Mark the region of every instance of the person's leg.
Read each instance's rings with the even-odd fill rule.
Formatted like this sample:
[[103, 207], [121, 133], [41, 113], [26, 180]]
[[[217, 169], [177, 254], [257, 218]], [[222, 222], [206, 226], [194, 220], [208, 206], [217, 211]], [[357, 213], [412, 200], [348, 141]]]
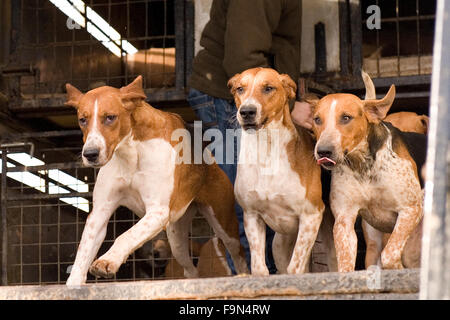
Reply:
[[[231, 129], [231, 123], [228, 121], [234, 107], [228, 101], [210, 96], [202, 92], [195, 89], [190, 89], [188, 97], [188, 101], [197, 116], [202, 122], [202, 127], [204, 131], [211, 129], [219, 129], [222, 135], [222, 139], [216, 147], [222, 149], [222, 157], [216, 157], [216, 160], [219, 166], [226, 174], [234, 186], [236, 176], [237, 153], [235, 142], [233, 148], [235, 154], [231, 163], [227, 163], [226, 158], [226, 129]], [[236, 202], [235, 209], [239, 223], [239, 233], [241, 243], [245, 250], [247, 264], [250, 268], [250, 252], [243, 225], [243, 216], [242, 209]], [[228, 251], [226, 254], [228, 263], [234, 275], [235, 273], [235, 269]]]
[[[234, 186], [236, 178], [238, 157], [237, 142], [238, 137], [235, 138], [236, 130], [240, 128], [239, 124], [235, 118], [236, 110], [235, 104], [233, 102], [218, 98], [214, 98], [215, 109], [219, 128], [223, 135], [224, 140], [223, 147], [223, 160], [219, 165], [227, 175]], [[236, 201], [235, 209], [239, 224], [239, 234], [241, 243], [245, 250], [247, 264], [250, 271], [250, 251], [248, 241], [244, 230], [243, 211], [239, 204]], [[232, 131], [227, 136], [227, 129]], [[227, 252], [227, 259], [230, 260], [229, 257]], [[234, 154], [229, 154], [228, 152], [232, 152]]]

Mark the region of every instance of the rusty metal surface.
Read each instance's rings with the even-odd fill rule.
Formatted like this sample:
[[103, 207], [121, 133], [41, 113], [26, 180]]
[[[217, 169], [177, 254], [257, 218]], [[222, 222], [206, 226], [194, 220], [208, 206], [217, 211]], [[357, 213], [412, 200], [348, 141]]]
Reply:
[[32, 286], [10, 286], [0, 287], [0, 299], [40, 299], [63, 300], [94, 300], [119, 299], [123, 300], [174, 299], [244, 299], [249, 298], [268, 299], [272, 298], [283, 299], [361, 299], [401, 299], [417, 299], [417, 294], [419, 290], [419, 270], [412, 269], [404, 270], [381, 270], [379, 286], [374, 289], [370, 289], [370, 273], [363, 271], [348, 273], [319, 273], [300, 275], [273, 275], [266, 277], [240, 276], [220, 278], [177, 280], [166, 280], [112, 283], [92, 284], [84, 285], [78, 288], [69, 288], [64, 285]]

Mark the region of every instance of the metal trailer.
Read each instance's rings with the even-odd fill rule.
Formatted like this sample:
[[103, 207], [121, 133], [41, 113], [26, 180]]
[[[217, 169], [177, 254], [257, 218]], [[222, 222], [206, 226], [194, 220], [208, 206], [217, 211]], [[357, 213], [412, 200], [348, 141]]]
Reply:
[[426, 177], [424, 216], [424, 231], [422, 249], [422, 263], [420, 293], [420, 299], [450, 299], [450, 171], [450, 101], [450, 37], [445, 33], [450, 27], [450, 2], [439, 0], [437, 8], [436, 27], [433, 61], [433, 68], [430, 112], [431, 120], [428, 142]]
[[[80, 131], [63, 130], [32, 132], [2, 137], [1, 215], [2, 247], [2, 285], [55, 284], [64, 283], [83, 228], [85, 213], [79, 206], [62, 201], [63, 198], [85, 198], [89, 204], [96, 173], [94, 169], [80, 167], [77, 154], [81, 149]], [[386, 62], [382, 53], [369, 61], [362, 51], [367, 43], [383, 46], [385, 38], [381, 29], [369, 33], [364, 26], [368, 1], [338, 0], [340, 33], [339, 50], [340, 70], [328, 72], [323, 63], [317, 63], [314, 73], [303, 74], [300, 82], [309, 90], [321, 93], [345, 91], [361, 95], [364, 87], [359, 75], [360, 69], [370, 62], [377, 67], [372, 75], [376, 88], [384, 88], [393, 83], [400, 87], [397, 97], [402, 101], [409, 101], [408, 110], [428, 113], [428, 106], [418, 104], [428, 99], [431, 80], [430, 71], [426, 68], [431, 51], [422, 44], [430, 41], [430, 29], [434, 29], [434, 12], [427, 11], [423, 0], [416, 0], [414, 12], [406, 11], [399, 0], [388, 1], [394, 10], [388, 17], [382, 17], [382, 22], [390, 24], [395, 35], [394, 52], [387, 64], [394, 62], [394, 74], [387, 74], [383, 67]], [[28, 8], [27, 4], [44, 2], [31, 0], [11, 1], [11, 21], [12, 37], [9, 43], [9, 63], [0, 69], [7, 85], [9, 98], [8, 112], [23, 120], [60, 114], [73, 114], [73, 111], [63, 106], [65, 97], [61, 85], [68, 81], [75, 83], [82, 90], [88, 89], [98, 81], [117, 86], [128, 83], [135, 76], [124, 58], [118, 59], [116, 73], [114, 63], [107, 64], [107, 74], [100, 75], [91, 73], [75, 77], [77, 71], [68, 66], [70, 76], [66, 78], [49, 78], [49, 82], [41, 81], [42, 71], [27, 58], [26, 49], [36, 52], [47, 49], [49, 58], [57, 58], [61, 47], [66, 46], [68, 57], [74, 58], [79, 54], [73, 47], [86, 46], [88, 52], [99, 52], [101, 45], [91, 38], [76, 38], [74, 31], [68, 39], [58, 39], [55, 22], [46, 39], [40, 39], [36, 31], [33, 45], [24, 38], [23, 25], [33, 23], [37, 31], [44, 25], [39, 20], [39, 7]], [[167, 32], [171, 27], [166, 25], [162, 35], [136, 35], [127, 27], [127, 40], [144, 43], [143, 48], [153, 41], [163, 41], [163, 46], [172, 40], [176, 49], [174, 83], [154, 89], [148, 81], [145, 89], [150, 102], [170, 103], [185, 99], [186, 82], [193, 56], [193, 42], [194, 16], [193, 1], [173, 0], [173, 9], [169, 0], [114, 1], [123, 7], [128, 16], [124, 24], [131, 27], [130, 12], [135, 5], [146, 7], [144, 21], [148, 21], [148, 7], [155, 2], [164, 3], [160, 16], [166, 16], [171, 9], [174, 15], [173, 33]], [[434, 182], [434, 189], [427, 188], [426, 234], [433, 228], [429, 238], [430, 245], [425, 244], [424, 265], [422, 269], [422, 297], [445, 297], [442, 276], [448, 268], [449, 254], [443, 248], [443, 242], [449, 237], [448, 222], [444, 224], [445, 208], [445, 188], [448, 184], [448, 175], [442, 175], [445, 166], [437, 156], [435, 165], [428, 166], [428, 174]], [[388, 292], [406, 294], [408, 298], [417, 298], [418, 286], [418, 272], [405, 270], [400, 272], [383, 271], [381, 276], [388, 281], [376, 289], [368, 289], [361, 281], [367, 281], [367, 273], [340, 277], [330, 274], [330, 279], [339, 280], [325, 289], [320, 289], [324, 279], [317, 273], [299, 284], [298, 296], [319, 297], [323, 294], [339, 297], [377, 298], [372, 293]], [[439, 70], [439, 79], [435, 80], [437, 72], [433, 74], [433, 87], [440, 82], [441, 95], [433, 88], [432, 105], [440, 105], [431, 109], [430, 153], [447, 148], [447, 140], [433, 140], [437, 133], [443, 138], [448, 120], [445, 101], [448, 76], [444, 68], [434, 65], [434, 70]], [[133, 255], [113, 281], [158, 279], [154, 262], [159, 260], [146, 252], [143, 257]], [[100, 252], [105, 251], [123, 228], [128, 228], [136, 221], [133, 214], [125, 210], [116, 213], [111, 220], [107, 238]], [[7, 156], [21, 152], [30, 153], [31, 146], [35, 156], [46, 162], [35, 167], [27, 167]], [[410, 50], [404, 57], [402, 31], [413, 25], [417, 32], [414, 41], [417, 52], [411, 56]], [[87, 192], [60, 182], [50, 172], [70, 175], [88, 186]], [[13, 175], [32, 173], [42, 182], [42, 186], [30, 187], [8, 176], [6, 172]], [[316, 38], [316, 57], [326, 56], [323, 28], [318, 24]], [[202, 241], [212, 236], [210, 230], [202, 226], [190, 232]], [[107, 1], [104, 8], [109, 22], [113, 11], [112, 1]], [[406, 59], [407, 64], [417, 64], [412, 75], [402, 69]], [[441, 217], [440, 223], [428, 223], [430, 207], [434, 215]], [[55, 20], [61, 22], [62, 17], [53, 7], [49, 13]], [[438, 17], [443, 21], [444, 1], [439, 1]], [[284, 286], [270, 293], [275, 296], [285, 296]], [[9, 297], [12, 291], [5, 287], [0, 296]], [[30, 291], [18, 291], [22, 298], [31, 297]], [[287, 282], [278, 282], [288, 287], [296, 281], [288, 277]], [[236, 286], [240, 281], [230, 280], [223, 285]], [[201, 289], [185, 297], [201, 296]], [[95, 292], [103, 291], [102, 287], [92, 284]], [[383, 9], [387, 1], [375, 1]], [[439, 45], [439, 39], [435, 39], [435, 53]], [[105, 281], [90, 277], [89, 282]], [[217, 292], [207, 297], [221, 297]], [[185, 288], [185, 283], [178, 283], [179, 288]], [[24, 15], [25, 10], [32, 11], [31, 15]], [[95, 7], [93, 0], [85, 2]], [[442, 61], [449, 57], [443, 52]], [[222, 295], [232, 297], [233, 292]], [[165, 297], [181, 297], [174, 294]], [[401, 110], [394, 105], [394, 111]], [[256, 290], [252, 296], [259, 296]], [[107, 57], [108, 62], [115, 57]]]

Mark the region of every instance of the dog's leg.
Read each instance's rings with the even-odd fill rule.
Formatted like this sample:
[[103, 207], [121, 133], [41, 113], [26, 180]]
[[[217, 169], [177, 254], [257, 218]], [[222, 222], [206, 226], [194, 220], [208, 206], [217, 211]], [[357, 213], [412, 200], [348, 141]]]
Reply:
[[383, 232], [380, 231], [374, 228], [363, 219], [362, 222], [362, 228], [366, 245], [365, 265], [366, 269], [373, 265], [377, 265], [381, 266], [380, 255], [383, 248]]
[[421, 260], [421, 251], [422, 237], [423, 223], [423, 219], [422, 219], [410, 236], [403, 250], [402, 257], [402, 263], [405, 268], [420, 268]]
[[219, 237], [231, 256], [235, 269], [238, 274], [248, 273], [244, 249], [240, 243], [238, 219], [234, 209], [235, 199], [232, 185], [224, 172], [216, 165], [212, 165], [208, 167], [208, 174], [203, 186], [197, 196], [195, 201], [200, 212], [206, 219], [218, 237]]
[[299, 223], [299, 229], [297, 239], [287, 271], [290, 274], [300, 274], [305, 272], [314, 243], [317, 237], [318, 232], [322, 220], [323, 212], [317, 212], [315, 213], [304, 213], [300, 216]]
[[269, 275], [269, 272], [265, 262], [265, 245], [266, 227], [265, 223], [258, 213], [246, 211], [244, 213], [244, 227], [245, 231], [248, 241], [250, 249], [251, 255], [251, 271], [252, 275]]
[[68, 279], [65, 285], [74, 286], [83, 284], [86, 282], [88, 269], [95, 257], [106, 235], [107, 225], [109, 219], [116, 208], [116, 207], [99, 206], [99, 205], [93, 208], [87, 219], [80, 243], [77, 251], [76, 258]]
[[326, 205], [324, 212], [321, 225], [319, 229], [318, 237], [320, 237], [322, 244], [325, 249], [326, 254], [327, 258], [328, 272], [335, 272], [338, 270], [337, 266], [336, 249], [334, 243], [333, 234], [334, 218], [331, 211], [330, 207]]
[[146, 242], [154, 237], [166, 227], [169, 221], [169, 208], [159, 207], [146, 210], [146, 214], [131, 228], [119, 236], [109, 250], [97, 260], [93, 263], [89, 271], [95, 275], [108, 278], [113, 276], [118, 270], [121, 264], [125, 262], [129, 255]]
[[402, 258], [402, 253], [408, 239], [421, 220], [422, 218], [422, 206], [420, 204], [415, 207], [411, 207], [400, 211], [393, 231], [386, 245], [381, 254], [381, 262], [384, 269], [403, 269]]
[[196, 212], [197, 207], [194, 205], [190, 205], [183, 216], [179, 220], [175, 222], [170, 224], [167, 228], [167, 235], [169, 242], [171, 248], [172, 254], [176, 260], [184, 269], [184, 276], [187, 278], [195, 278], [199, 277], [197, 268], [194, 265], [190, 256], [189, 239], [189, 230], [191, 223], [193, 217]]
[[[226, 232], [222, 226], [216, 213], [211, 206], [205, 204], [197, 203], [198, 208], [199, 210], [208, 222], [213, 229], [216, 235], [219, 237], [230, 254], [234, 264], [236, 270], [238, 274], [247, 273], [248, 271], [246, 263], [243, 257], [242, 247], [241, 247], [238, 236], [237, 231], [234, 233], [237, 238], [233, 238]], [[221, 210], [217, 207], [217, 211]], [[219, 216], [223, 216], [223, 214]]]
[[333, 229], [333, 233], [339, 272], [347, 272], [354, 271], [356, 262], [357, 248], [357, 237], [354, 226], [358, 213], [358, 208], [345, 208], [338, 211], [332, 208], [335, 219], [335, 223]]
[[291, 259], [294, 243], [295, 245], [295, 235], [287, 235], [281, 234], [277, 232], [274, 237], [272, 246], [272, 250], [275, 263], [277, 269], [277, 273], [282, 274], [287, 274], [287, 268]]
[[[118, 190], [113, 187], [118, 184], [111, 183], [110, 177], [110, 173], [106, 168], [102, 168], [99, 173], [93, 193], [93, 208], [86, 221], [81, 240], [77, 251], [76, 258], [69, 277], [66, 283], [69, 286], [74, 286], [86, 283], [88, 269], [95, 257], [105, 237], [107, 229], [107, 224], [111, 216], [118, 206], [120, 197]], [[106, 177], [110, 179], [107, 181]]]

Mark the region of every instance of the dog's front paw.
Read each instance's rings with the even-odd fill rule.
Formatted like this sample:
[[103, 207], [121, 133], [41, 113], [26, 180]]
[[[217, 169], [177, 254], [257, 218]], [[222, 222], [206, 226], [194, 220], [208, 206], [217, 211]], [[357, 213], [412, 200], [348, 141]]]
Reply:
[[116, 264], [115, 262], [100, 258], [92, 263], [91, 267], [90, 267], [89, 271], [92, 275], [107, 278], [111, 278], [115, 275], [118, 270], [120, 265]]
[[268, 267], [264, 267], [258, 268], [252, 267], [251, 275], [252, 274], [254, 276], [269, 276], [269, 272], [267, 268]]
[[300, 263], [291, 261], [287, 268], [287, 273], [290, 274], [301, 274], [305, 273], [305, 266], [302, 266]]
[[385, 269], [402, 269], [404, 268], [400, 257], [400, 259], [397, 258], [397, 259], [391, 257], [383, 252], [381, 255], [382, 268]]
[[85, 279], [81, 277], [69, 276], [69, 277], [66, 282], [66, 286], [72, 288], [77, 288], [81, 287], [81, 285], [85, 283]]

